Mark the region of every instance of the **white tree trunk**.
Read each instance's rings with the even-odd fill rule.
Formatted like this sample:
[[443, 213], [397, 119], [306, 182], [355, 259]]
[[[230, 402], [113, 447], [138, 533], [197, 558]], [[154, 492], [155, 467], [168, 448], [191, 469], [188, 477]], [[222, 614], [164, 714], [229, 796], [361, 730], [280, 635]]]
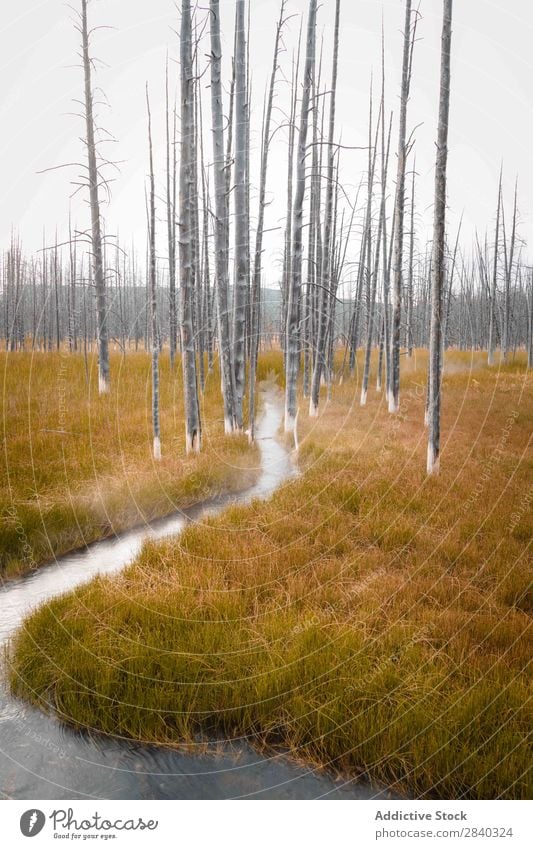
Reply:
[[99, 199], [99, 175], [96, 156], [95, 128], [91, 76], [91, 61], [89, 53], [89, 34], [87, 16], [87, 0], [81, 0], [82, 11], [81, 16], [82, 51], [84, 74], [86, 137], [88, 161], [88, 172], [91, 218], [91, 244], [94, 282], [96, 297], [98, 336], [98, 368], [99, 394], [109, 393], [109, 361], [105, 273], [103, 261], [103, 247]]
[[235, 425], [238, 432], [243, 430], [243, 400], [245, 388], [246, 324], [246, 313], [249, 279], [248, 231], [247, 206], [247, 147], [248, 104], [246, 61], [245, 0], [237, 0], [236, 5], [235, 64], [235, 185], [234, 189], [235, 207], [235, 269], [233, 346], [235, 377]]
[[332, 286], [332, 255], [333, 249], [332, 238], [333, 216], [335, 150], [334, 143], [338, 62], [339, 33], [340, 21], [340, 0], [336, 0], [334, 39], [328, 142], [328, 161], [326, 185], [326, 200], [322, 262], [319, 272], [319, 301], [318, 332], [316, 342], [314, 366], [311, 385], [309, 414], [312, 418], [318, 415], [319, 398], [321, 378], [325, 365], [326, 336], [329, 300], [328, 296]]
[[[392, 125], [392, 115], [391, 117], [388, 134], [387, 149], [384, 149], [384, 139], [382, 135], [382, 186], [380, 214], [376, 244], [374, 266], [372, 270], [367, 337], [365, 352], [365, 358], [360, 402], [361, 406], [366, 406], [370, 370], [370, 366], [373, 336], [374, 320], [378, 276], [380, 267], [381, 243], [386, 215], [386, 187]], [[382, 120], [384, 129], [384, 100], [382, 96]]]
[[393, 273], [392, 325], [391, 342], [391, 367], [389, 401], [389, 412], [394, 413], [399, 411], [400, 381], [400, 349], [403, 255], [405, 192], [406, 161], [407, 155], [406, 143], [407, 129], [407, 108], [410, 84], [411, 36], [411, 0], [406, 0], [405, 9], [405, 22], [399, 130], [398, 163], [395, 211], [395, 223]]
[[499, 246], [500, 218], [501, 210], [502, 178], [502, 172], [500, 172], [500, 177], [499, 182], [495, 240], [492, 285], [489, 295], [489, 330], [488, 353], [488, 365], [492, 366], [494, 361], [495, 337], [496, 307], [497, 281]]
[[226, 195], [225, 152], [224, 147], [224, 121], [221, 76], [221, 59], [222, 55], [220, 31], [220, 15], [219, 0], [210, 0], [211, 77], [211, 100], [213, 143], [213, 160], [215, 203], [215, 285], [221, 382], [224, 406], [224, 421], [226, 434], [233, 432], [235, 427], [234, 400], [234, 375], [230, 341], [228, 301], [228, 249]]
[[442, 370], [442, 298], [445, 279], [446, 174], [447, 170], [450, 87], [451, 48], [452, 28], [452, 0], [443, 0], [443, 20], [439, 117], [438, 129], [435, 186], [435, 196], [432, 273], [431, 280], [431, 319], [428, 404], [429, 431], [428, 436], [427, 467], [428, 475], [438, 474], [440, 469], [441, 374]]
[[185, 418], [185, 443], [187, 453], [194, 451], [199, 452], [201, 448], [201, 428], [198, 397], [193, 318], [192, 255], [193, 222], [192, 209], [193, 174], [192, 163], [194, 133], [194, 113], [192, 51], [192, 32], [190, 0], [182, 0], [180, 44], [181, 79], [181, 147], [179, 196], [180, 220], [180, 309]]
[[262, 249], [264, 225], [267, 176], [271, 121], [278, 65], [281, 35], [284, 22], [286, 0], [281, 0], [280, 14], [276, 31], [273, 61], [263, 127], [259, 192], [259, 206], [254, 258], [254, 267], [251, 296], [251, 334], [249, 380], [249, 438], [252, 443], [255, 437], [255, 385], [260, 333], [260, 306], [262, 263]]
[[153, 434], [153, 455], [155, 460], [161, 460], [160, 422], [159, 409], [159, 345], [157, 319], [156, 266], [156, 253], [155, 230], [156, 219], [155, 196], [155, 186], [150, 104], [147, 88], [146, 95], [148, 122], [149, 162], [150, 188], [149, 197], [148, 229], [149, 233], [149, 283], [152, 355], [152, 412]]
[[303, 207], [306, 183], [306, 162], [310, 96], [315, 64], [316, 24], [317, 0], [310, 0], [307, 33], [306, 60], [305, 64], [298, 145], [297, 160], [296, 190], [294, 199], [291, 262], [287, 311], [286, 338], [286, 346], [285, 432], [294, 433], [297, 413], [297, 385], [300, 357], [300, 339], [299, 326], [302, 270], [303, 230]]
[[174, 118], [173, 122], [174, 132], [171, 139], [170, 126], [170, 112], [168, 66], [168, 55], [167, 57], [165, 85], [166, 103], [166, 180], [167, 202], [167, 230], [169, 277], [169, 339], [171, 368], [173, 368], [175, 359], [177, 334], [176, 285], [176, 230], [175, 223], [176, 215], [175, 211], [176, 201], [176, 158], [175, 109], [173, 109]]

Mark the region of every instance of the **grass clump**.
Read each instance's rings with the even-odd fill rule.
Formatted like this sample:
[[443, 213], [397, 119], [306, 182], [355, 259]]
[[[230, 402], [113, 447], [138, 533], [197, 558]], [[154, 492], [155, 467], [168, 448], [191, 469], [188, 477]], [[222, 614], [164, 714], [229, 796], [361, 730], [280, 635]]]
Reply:
[[249, 447], [246, 437], [224, 437], [218, 374], [209, 375], [201, 401], [203, 418], [203, 450], [200, 456], [187, 457], [184, 450], [184, 417], [181, 382], [181, 367], [178, 361], [172, 373], [167, 357], [161, 357], [160, 407], [163, 459], [156, 463], [152, 456], [150, 356], [142, 352], [111, 356], [112, 388], [108, 396], [98, 397], [96, 357], [90, 357], [88, 375], [81, 354], [35, 353], [0, 353], [0, 366], [3, 375], [2, 410], [4, 450], [0, 462], [3, 485], [0, 494], [0, 574], [5, 578], [36, 567], [42, 562], [85, 544], [183, 508], [224, 491], [235, 491], [250, 485], [258, 474], [258, 451]]
[[525, 367], [513, 365], [493, 372], [459, 354], [448, 354], [445, 375], [442, 472], [436, 479], [425, 477], [424, 395], [415, 389], [424, 383], [424, 359], [405, 363], [400, 417], [389, 417], [383, 397], [371, 392], [367, 408], [357, 406], [358, 382], [346, 379], [316, 421], [301, 416], [301, 476], [285, 485], [269, 502], [234, 508], [200, 526], [188, 527], [180, 537], [146, 544], [138, 560], [117, 577], [97, 579], [33, 613], [13, 644], [10, 675], [13, 691], [75, 725], [173, 746], [206, 735], [247, 736], [259, 743], [287, 746], [297, 756], [348, 774], [363, 772], [422, 798], [528, 798], [531, 794], [528, 736], [531, 726], [530, 676], [531, 568], [526, 549], [529, 514], [519, 506], [527, 495], [531, 465], [525, 454], [533, 405]]

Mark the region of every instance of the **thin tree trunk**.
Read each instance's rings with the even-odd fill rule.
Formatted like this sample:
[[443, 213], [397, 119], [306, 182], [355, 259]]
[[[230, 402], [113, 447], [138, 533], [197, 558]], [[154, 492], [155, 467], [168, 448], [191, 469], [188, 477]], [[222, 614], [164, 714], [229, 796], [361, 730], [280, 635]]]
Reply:
[[273, 61], [266, 107], [263, 129], [259, 191], [259, 207], [255, 246], [253, 279], [251, 297], [251, 337], [249, 379], [249, 438], [253, 443], [255, 435], [255, 386], [260, 333], [260, 304], [262, 265], [262, 249], [264, 225], [266, 192], [271, 120], [278, 64], [281, 36], [284, 20], [286, 0], [281, 0], [280, 13], [276, 30]]
[[529, 289], [527, 297], [527, 361], [528, 369], [533, 368], [533, 269], [531, 269], [529, 275]]
[[[391, 116], [388, 134], [387, 149], [383, 151], [382, 168], [382, 192], [380, 214], [376, 244], [374, 266], [372, 270], [371, 290], [369, 308], [367, 340], [360, 402], [362, 407], [366, 405], [370, 370], [370, 365], [373, 336], [375, 306], [377, 289], [377, 283], [380, 265], [381, 243], [384, 222], [386, 217], [386, 187], [392, 125], [392, 114]], [[384, 124], [384, 100], [382, 100], [382, 120]]]
[[161, 460], [160, 420], [159, 411], [159, 353], [157, 315], [156, 270], [156, 236], [155, 232], [156, 220], [155, 195], [155, 184], [153, 160], [151, 117], [149, 98], [147, 87], [146, 96], [148, 123], [149, 161], [149, 176], [150, 184], [148, 218], [149, 254], [149, 279], [152, 357], [152, 413], [153, 435], [153, 455], [155, 460]]
[[431, 315], [428, 406], [429, 412], [429, 425], [427, 463], [427, 475], [438, 474], [440, 467], [440, 444], [442, 345], [442, 300], [445, 278], [446, 185], [448, 148], [452, 23], [452, 0], [443, 0], [443, 21], [439, 117], [435, 182], [435, 198], [432, 271], [431, 281], [432, 309]]
[[[228, 118], [228, 129], [226, 145], [225, 172], [225, 182], [226, 186], [225, 197], [226, 231], [226, 251], [229, 258], [230, 220], [230, 204], [232, 177], [232, 167], [233, 163], [232, 159], [234, 124], [235, 79], [235, 59], [233, 56], [232, 61], [232, 74], [230, 86], [230, 92]], [[233, 387], [233, 394], [235, 400], [235, 387]]]
[[[54, 288], [55, 310], [56, 349], [58, 351], [60, 350], [61, 340], [60, 307], [59, 309], [59, 293], [61, 272], [58, 255], [57, 230], [56, 232], [53, 267], [54, 269]], [[15, 303], [18, 308], [18, 290]], [[18, 283], [19, 276], [17, 272], [17, 285]]]
[[76, 247], [75, 242], [72, 237], [72, 230], [70, 212], [69, 213], [69, 236], [70, 282], [69, 313], [69, 346], [71, 351], [76, 352], [78, 347], [77, 340], [77, 330], [76, 311], [77, 307], [76, 298]]
[[216, 274], [215, 283], [216, 291], [221, 381], [224, 406], [225, 433], [232, 433], [235, 425], [234, 408], [234, 376], [230, 342], [228, 304], [228, 256], [225, 163], [223, 127], [224, 123], [221, 78], [221, 49], [219, 0], [210, 0], [211, 76], [211, 100], [214, 156], [213, 162], [215, 197], [215, 256]]
[[247, 125], [248, 121], [247, 100], [246, 47], [245, 20], [245, 0], [236, 0], [235, 77], [235, 256], [234, 317], [233, 347], [234, 353], [235, 385], [235, 423], [237, 431], [243, 431], [243, 400], [245, 388], [246, 324], [246, 307], [249, 283], [248, 224], [246, 212], [247, 197]]
[[[334, 143], [336, 108], [336, 96], [338, 69], [339, 38], [340, 20], [340, 0], [336, 0], [335, 13], [334, 42], [330, 107], [328, 139], [328, 161], [326, 191], [326, 199], [322, 261], [319, 277], [320, 289], [319, 297], [320, 301], [316, 346], [309, 407], [309, 415], [313, 417], [318, 416], [318, 410], [321, 378], [325, 363], [326, 336], [327, 326], [328, 297], [332, 286], [332, 261], [331, 256], [333, 248], [332, 241], [334, 186], [335, 149]], [[335, 329], [331, 328], [332, 334]]]
[[167, 234], [169, 278], [169, 343], [171, 368], [174, 368], [175, 357], [176, 353], [177, 327], [176, 286], [176, 217], [175, 213], [176, 195], [176, 152], [175, 109], [173, 109], [174, 118], [173, 123], [174, 132], [171, 140], [170, 127], [170, 113], [168, 65], [168, 57], [167, 55], [165, 82], [166, 108], [166, 177], [167, 209]]
[[[511, 235], [509, 250], [509, 254], [507, 257], [507, 248], [505, 247], [506, 260], [505, 261], [505, 284], [504, 307], [504, 314], [502, 340], [501, 361], [507, 362], [510, 340], [511, 286], [512, 272], [515, 255], [516, 235], [517, 213], [517, 200], [518, 184], [516, 181], [515, 185], [513, 215]], [[504, 224], [504, 242], [506, 246], [505, 226]]]
[[81, 16], [82, 51], [84, 72], [85, 96], [86, 141], [88, 160], [88, 171], [91, 217], [91, 241], [94, 283], [96, 294], [98, 337], [99, 391], [102, 395], [109, 391], [109, 361], [105, 275], [103, 263], [103, 249], [99, 200], [99, 179], [96, 155], [95, 126], [93, 108], [93, 94], [91, 80], [91, 61], [89, 53], [89, 36], [87, 16], [87, 0], [81, 0], [82, 11]]
[[415, 209], [415, 190], [416, 168], [416, 158], [413, 165], [411, 200], [410, 235], [409, 264], [408, 279], [407, 301], [406, 334], [406, 344], [408, 357], [412, 359], [413, 351], [413, 332], [412, 328], [413, 322], [413, 299], [414, 295], [413, 290], [414, 252]]
[[194, 120], [192, 154], [192, 183], [191, 200], [192, 222], [192, 265], [193, 273], [192, 278], [193, 300], [193, 325], [195, 333], [195, 346], [199, 375], [199, 385], [203, 392], [205, 383], [204, 340], [204, 326], [202, 312], [202, 275], [201, 270], [202, 260], [200, 236], [198, 167], [199, 137], [199, 83], [198, 55], [196, 50], [195, 70], [193, 84], [193, 99], [194, 105], [193, 110]]
[[306, 61], [305, 65], [298, 145], [296, 191], [294, 200], [291, 267], [287, 314], [286, 337], [287, 346], [286, 359], [285, 426], [285, 432], [295, 432], [297, 412], [297, 383], [300, 359], [299, 342], [299, 326], [302, 268], [303, 228], [303, 207], [306, 183], [306, 162], [310, 96], [315, 63], [316, 25], [317, 0], [310, 0], [307, 34]]
[[192, 60], [192, 33], [190, 0], [182, 0], [180, 47], [181, 81], [181, 143], [179, 199], [180, 213], [180, 291], [182, 356], [185, 416], [185, 443], [187, 453], [194, 451], [199, 452], [201, 448], [201, 429], [197, 380], [193, 319], [193, 288], [192, 259], [193, 220], [192, 209], [193, 174], [192, 163], [194, 136], [194, 86]]
[[318, 231], [320, 227], [320, 187], [318, 131], [319, 103], [320, 64], [318, 78], [313, 80], [313, 120], [312, 125], [313, 131], [310, 199], [307, 284], [305, 293], [303, 325], [304, 361], [303, 392], [304, 398], [308, 398], [310, 393], [310, 385], [314, 363], [313, 345], [316, 341], [317, 313], [318, 245]]
[[411, 0], [406, 0], [405, 7], [405, 20], [399, 134], [398, 161], [395, 213], [396, 228], [394, 242], [393, 281], [393, 304], [391, 346], [391, 381], [389, 399], [389, 412], [394, 413], [399, 411], [400, 377], [400, 348], [403, 250], [405, 195], [405, 184], [407, 149], [407, 108], [409, 96], [412, 49], [411, 48]]
[[301, 38], [301, 26], [300, 29], [296, 62], [293, 58], [293, 66], [291, 96], [291, 110], [289, 118], [289, 129], [287, 167], [287, 202], [283, 268], [280, 331], [280, 345], [284, 355], [284, 366], [286, 370], [286, 352], [287, 348], [286, 335], [286, 324], [292, 264], [292, 239], [293, 215], [294, 155], [296, 128], [297, 91], [300, 60]]
[[489, 297], [489, 330], [488, 353], [488, 365], [492, 366], [494, 361], [495, 339], [496, 307], [497, 283], [499, 243], [502, 185], [502, 171], [500, 171], [496, 224], [493, 271], [492, 278], [492, 286]]

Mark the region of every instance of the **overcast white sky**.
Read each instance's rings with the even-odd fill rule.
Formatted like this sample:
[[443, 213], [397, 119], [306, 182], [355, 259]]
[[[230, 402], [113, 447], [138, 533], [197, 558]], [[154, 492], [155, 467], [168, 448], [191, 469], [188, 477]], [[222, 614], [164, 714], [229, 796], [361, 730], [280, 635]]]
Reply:
[[[476, 226], [482, 231], [493, 222], [500, 161], [504, 160], [506, 200], [510, 206], [515, 175], [519, 175], [520, 232], [531, 244], [533, 239], [533, 192], [532, 167], [533, 103], [532, 86], [533, 4], [528, 0], [455, 0], [449, 174], [450, 229], [454, 227], [464, 209], [466, 239]], [[64, 233], [68, 213], [69, 179], [76, 179], [76, 169], [38, 174], [44, 168], [80, 159], [82, 124], [71, 113], [77, 110], [71, 99], [81, 96], [81, 70], [76, 66], [77, 37], [72, 26], [72, 13], [63, 0], [12, 0], [3, 3], [0, 33], [0, 184], [3, 188], [0, 209], [0, 246], [7, 246], [12, 225], [17, 229], [28, 251], [39, 246], [44, 226], [51, 235], [56, 226]], [[164, 162], [163, 135], [165, 54], [176, 56], [178, 19], [173, 0], [93, 0], [90, 7], [92, 23], [115, 27], [95, 34], [94, 53], [108, 65], [98, 72], [98, 82], [105, 92], [111, 108], [102, 112], [102, 122], [118, 141], [110, 150], [123, 163], [114, 187], [112, 205], [105, 212], [109, 232], [119, 230], [124, 239], [136, 238], [139, 251], [144, 252], [145, 234], [144, 184], [146, 168], [145, 80], [150, 83], [155, 117], [156, 154], [162, 183]], [[346, 146], [366, 144], [369, 77], [380, 73], [380, 33], [382, 10], [385, 20], [388, 109], [397, 109], [401, 52], [403, 0], [343, 0], [338, 105], [338, 132]], [[418, 207], [426, 223], [431, 220], [442, 0], [422, 0], [408, 125], [423, 124], [417, 131]], [[274, 29], [278, 13], [278, 0], [252, 0], [251, 54], [254, 92], [253, 139], [257, 140], [264, 88], [271, 64]], [[281, 132], [272, 151], [270, 188], [272, 200], [266, 227], [279, 226], [284, 210], [286, 145]], [[342, 172], [345, 184], [357, 184], [365, 166], [365, 153], [345, 153]], [[224, 73], [227, 80], [232, 46], [233, 0], [222, 0], [225, 53]], [[330, 57], [334, 0], [323, 0], [319, 13], [319, 33], [324, 35], [325, 54]], [[292, 52], [297, 39], [299, 19], [295, 16], [287, 30], [283, 69], [289, 77]], [[275, 259], [279, 254], [279, 234], [270, 235], [265, 265], [269, 282], [276, 279]], [[72, 202], [72, 216], [79, 226], [87, 226], [87, 210], [80, 197]], [[307, 0], [288, 0], [288, 12], [297, 15], [307, 11]], [[287, 88], [279, 88], [279, 107], [286, 102]]]

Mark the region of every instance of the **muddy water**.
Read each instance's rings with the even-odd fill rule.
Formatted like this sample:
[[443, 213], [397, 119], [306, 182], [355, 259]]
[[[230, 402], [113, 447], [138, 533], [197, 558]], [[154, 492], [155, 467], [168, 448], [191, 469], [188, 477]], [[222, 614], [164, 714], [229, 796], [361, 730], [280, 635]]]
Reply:
[[[323, 798], [350, 799], [389, 798], [388, 792], [364, 782], [336, 780], [328, 774], [297, 764], [283, 754], [260, 755], [245, 741], [209, 744], [200, 752], [180, 751], [74, 731], [55, 719], [11, 697], [4, 682], [0, 682], [0, 793], [3, 798], [28, 799], [195, 799], [266, 798], [304, 799]], [[186, 524], [220, 512], [231, 503], [244, 503], [255, 498], [265, 498], [295, 473], [289, 454], [276, 438], [282, 414], [281, 400], [273, 389], [263, 396], [263, 412], [256, 432], [261, 454], [261, 474], [256, 484], [240, 495], [214, 500], [185, 513], [180, 512], [147, 526], [92, 545], [86, 549], [57, 559], [55, 563], [5, 586], [0, 592], [0, 643], [5, 644], [32, 609], [59, 594], [73, 589], [96, 575], [117, 572], [133, 560], [146, 538], [159, 538], [178, 533]]]

